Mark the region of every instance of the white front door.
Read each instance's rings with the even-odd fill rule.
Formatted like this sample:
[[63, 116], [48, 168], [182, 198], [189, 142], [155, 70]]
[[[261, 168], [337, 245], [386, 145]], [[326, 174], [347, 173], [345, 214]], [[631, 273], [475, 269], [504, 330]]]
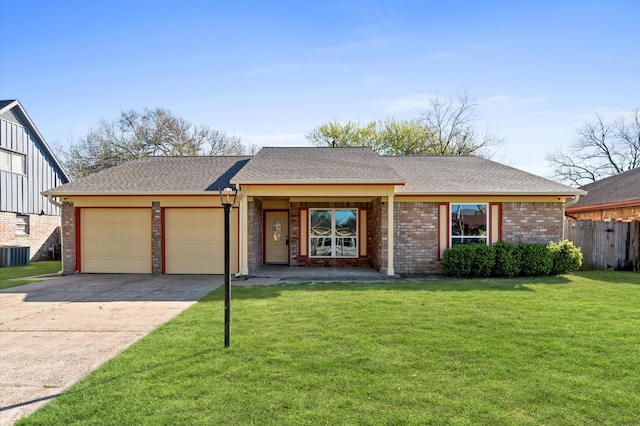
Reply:
[[265, 258], [264, 263], [281, 264], [289, 264], [289, 242], [288, 211], [266, 211], [264, 218], [264, 230]]

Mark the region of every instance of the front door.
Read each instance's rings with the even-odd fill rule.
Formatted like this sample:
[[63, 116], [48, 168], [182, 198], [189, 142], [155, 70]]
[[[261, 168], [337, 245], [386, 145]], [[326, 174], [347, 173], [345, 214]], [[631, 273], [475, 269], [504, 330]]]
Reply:
[[281, 264], [289, 264], [289, 242], [288, 211], [265, 211], [264, 224], [265, 259], [264, 263]]

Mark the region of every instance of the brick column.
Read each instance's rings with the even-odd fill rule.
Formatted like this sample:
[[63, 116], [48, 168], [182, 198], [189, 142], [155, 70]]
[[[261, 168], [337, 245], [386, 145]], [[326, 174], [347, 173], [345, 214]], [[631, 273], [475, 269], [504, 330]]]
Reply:
[[162, 210], [160, 206], [160, 202], [152, 202], [152, 274], [162, 274], [162, 265], [163, 259], [162, 255], [163, 237], [163, 231], [162, 233], [163, 223]]
[[76, 222], [76, 209], [74, 206], [73, 202], [63, 202], [62, 212], [61, 213], [62, 235], [62, 269], [64, 275], [73, 274], [77, 271], [76, 264], [76, 228], [78, 225]]

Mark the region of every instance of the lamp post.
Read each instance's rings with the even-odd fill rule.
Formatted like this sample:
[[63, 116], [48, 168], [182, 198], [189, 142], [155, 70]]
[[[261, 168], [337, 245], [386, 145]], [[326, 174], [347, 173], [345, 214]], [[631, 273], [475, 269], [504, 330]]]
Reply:
[[230, 285], [230, 215], [232, 206], [235, 204], [237, 193], [237, 189], [227, 187], [220, 190], [220, 201], [224, 208], [224, 229], [225, 235], [224, 266], [224, 337], [224, 347], [228, 348], [230, 344], [230, 321], [231, 317], [230, 294], [231, 290]]

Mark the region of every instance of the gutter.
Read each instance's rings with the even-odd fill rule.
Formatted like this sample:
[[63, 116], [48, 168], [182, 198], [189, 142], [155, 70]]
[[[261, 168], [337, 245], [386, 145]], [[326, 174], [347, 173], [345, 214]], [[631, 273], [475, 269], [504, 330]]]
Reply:
[[574, 198], [567, 202], [563, 203], [563, 209], [566, 209], [576, 204], [580, 199], [580, 194], [576, 194]]
[[46, 195], [48, 200], [51, 204], [60, 208], [64, 207], [63, 206], [63, 204], [53, 199], [51, 194], [48, 194]]

